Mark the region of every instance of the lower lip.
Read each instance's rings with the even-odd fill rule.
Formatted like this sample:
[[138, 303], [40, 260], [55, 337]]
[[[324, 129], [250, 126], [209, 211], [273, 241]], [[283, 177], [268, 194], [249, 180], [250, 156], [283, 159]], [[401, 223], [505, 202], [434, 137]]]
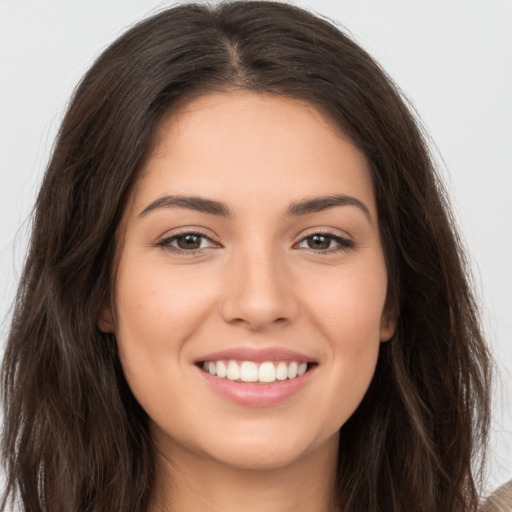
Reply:
[[277, 380], [271, 383], [266, 384], [246, 383], [234, 381], [224, 378], [219, 378], [212, 375], [199, 368], [198, 369], [212, 389], [218, 394], [237, 404], [246, 406], [259, 407], [264, 407], [276, 405], [287, 400], [299, 392], [309, 381], [316, 367], [315, 366], [299, 377], [282, 381]]

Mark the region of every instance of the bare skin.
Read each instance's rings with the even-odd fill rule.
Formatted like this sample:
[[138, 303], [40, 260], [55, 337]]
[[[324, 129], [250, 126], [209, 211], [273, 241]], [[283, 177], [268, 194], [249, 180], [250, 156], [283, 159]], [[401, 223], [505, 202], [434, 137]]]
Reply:
[[[116, 333], [123, 369], [133, 393], [150, 418], [157, 457], [157, 482], [151, 512], [238, 511], [290, 512], [294, 511], [325, 512], [332, 509], [339, 429], [359, 405], [374, 374], [380, 344], [392, 337], [395, 321], [386, 310], [387, 274], [379, 231], [373, 186], [365, 156], [310, 104], [269, 95], [234, 91], [207, 95], [192, 102], [163, 120], [124, 216], [113, 307], [105, 306], [98, 324], [102, 330]], [[238, 367], [285, 366], [285, 380], [246, 382], [220, 373], [223, 363]], [[305, 373], [298, 375], [291, 369], [294, 363], [303, 363]]]
[[[208, 512], [224, 511], [233, 512], [242, 510], [246, 512], [283, 512], [287, 511], [308, 512], [312, 511], [333, 512], [338, 511], [331, 499], [333, 493], [336, 462], [336, 447], [325, 444], [322, 451], [316, 452], [314, 457], [307, 457], [285, 468], [258, 470], [224, 466], [220, 472], [218, 462], [201, 460], [191, 464], [192, 454], [174, 453], [172, 459], [160, 451], [159, 466], [159, 490], [149, 512], [197, 511]], [[326, 469], [329, 469], [330, 479], [325, 479]], [[333, 437], [333, 444], [337, 444], [337, 437]]]

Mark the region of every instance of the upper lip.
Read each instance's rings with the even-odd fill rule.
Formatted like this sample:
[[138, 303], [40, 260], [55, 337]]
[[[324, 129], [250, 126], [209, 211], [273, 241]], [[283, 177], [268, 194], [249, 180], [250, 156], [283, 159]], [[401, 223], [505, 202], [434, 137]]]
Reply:
[[196, 363], [203, 362], [226, 360], [251, 361], [255, 362], [276, 361], [295, 361], [299, 363], [305, 362], [308, 363], [315, 362], [315, 359], [305, 354], [285, 348], [281, 347], [253, 348], [255, 347], [235, 347], [209, 353], [197, 359]]

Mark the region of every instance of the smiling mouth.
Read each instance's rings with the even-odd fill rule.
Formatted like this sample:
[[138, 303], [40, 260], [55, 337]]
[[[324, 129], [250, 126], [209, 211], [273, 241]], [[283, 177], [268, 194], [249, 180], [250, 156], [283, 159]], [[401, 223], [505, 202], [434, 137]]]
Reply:
[[252, 361], [218, 360], [216, 361], [204, 361], [199, 363], [198, 366], [207, 373], [218, 378], [245, 383], [258, 383], [267, 384], [279, 381], [293, 380], [300, 377], [317, 365], [316, 363], [310, 363], [294, 361], [265, 361], [259, 363]]

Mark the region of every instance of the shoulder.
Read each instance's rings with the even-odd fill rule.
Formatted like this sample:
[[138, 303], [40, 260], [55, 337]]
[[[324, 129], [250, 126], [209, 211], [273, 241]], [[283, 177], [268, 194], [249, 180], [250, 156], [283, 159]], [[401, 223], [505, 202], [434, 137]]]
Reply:
[[512, 479], [506, 483], [493, 492], [487, 499], [484, 503], [481, 509], [481, 512], [512, 512]]

